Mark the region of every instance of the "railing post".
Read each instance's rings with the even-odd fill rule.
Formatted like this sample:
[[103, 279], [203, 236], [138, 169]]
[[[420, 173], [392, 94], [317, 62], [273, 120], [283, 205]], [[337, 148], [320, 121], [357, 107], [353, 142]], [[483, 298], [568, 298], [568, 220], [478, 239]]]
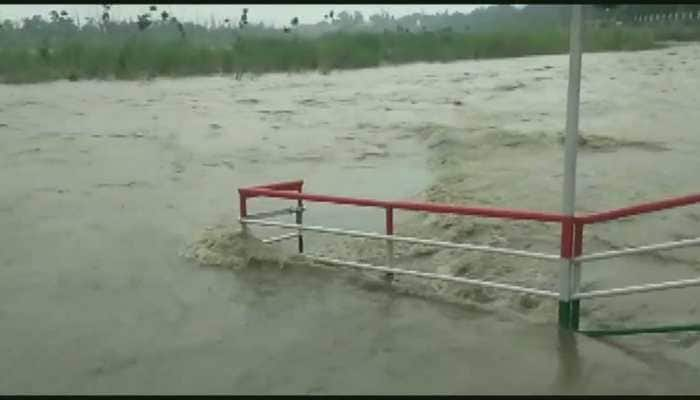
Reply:
[[[303, 225], [303, 200], [298, 198], [297, 203], [297, 209], [295, 217], [295, 221], [297, 225]], [[304, 250], [303, 230], [300, 228], [298, 231], [298, 252], [303, 254]], [[302, 187], [300, 184], [298, 191], [300, 194], [302, 191]]]
[[[584, 224], [579, 222], [575, 222], [574, 225], [573, 252], [572, 256], [575, 258], [580, 256], [582, 254], [583, 238], [583, 232]], [[579, 292], [582, 272], [581, 267], [581, 262], [576, 261], [572, 265], [572, 272], [571, 295], [575, 294]], [[580, 308], [580, 300], [576, 299], [571, 302], [571, 329], [575, 330], [579, 330]]]
[[241, 190], [239, 190], [239, 214], [241, 221], [240, 220], [241, 227], [241, 231], [243, 236], [247, 236], [249, 234], [247, 224], [243, 220], [248, 216], [247, 209], [247, 197], [245, 193]]
[[[249, 231], [248, 224], [243, 220], [248, 217], [247, 206], [247, 195], [243, 190], [239, 190], [239, 211], [241, 231], [241, 235], [244, 242], [248, 239], [249, 235]], [[241, 255], [247, 264], [249, 255], [246, 249], [245, 244], [242, 248], [242, 253]]]
[[573, 224], [570, 219], [562, 223], [561, 242], [561, 257], [562, 261], [561, 266], [559, 284], [559, 295], [558, 320], [560, 328], [570, 330], [572, 323], [572, 314], [573, 308], [571, 299], [572, 291], [572, 264], [571, 260], [573, 243]]
[[574, 258], [580, 256], [582, 252], [583, 234], [583, 224], [573, 219], [562, 223], [561, 246], [561, 252], [562, 264], [560, 276], [559, 324], [561, 328], [568, 330], [578, 330], [579, 326], [580, 312], [580, 300], [572, 299], [572, 295], [579, 292], [581, 277], [581, 263], [572, 261]]
[[[386, 207], [385, 225], [386, 235], [394, 235], [394, 228], [393, 207]], [[386, 262], [388, 267], [394, 267], [394, 242], [391, 240], [386, 240]], [[384, 276], [390, 281], [394, 279], [394, 273], [388, 273]]]

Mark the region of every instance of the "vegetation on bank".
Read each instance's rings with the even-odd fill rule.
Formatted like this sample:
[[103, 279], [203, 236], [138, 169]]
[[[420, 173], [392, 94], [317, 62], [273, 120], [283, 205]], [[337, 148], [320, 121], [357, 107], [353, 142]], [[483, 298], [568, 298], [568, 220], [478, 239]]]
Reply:
[[[178, 39], [162, 40], [145, 35], [136, 35], [122, 43], [116, 42], [87, 43], [71, 39], [54, 47], [7, 49], [0, 51], [0, 75], [5, 82], [16, 83], [63, 79], [82, 79], [105, 78], [128, 79], [157, 76], [179, 76], [217, 74], [233, 74], [276, 72], [296, 72], [308, 70], [330, 71], [336, 69], [361, 68], [415, 62], [445, 62], [459, 60], [565, 53], [568, 49], [568, 32], [559, 29], [540, 32], [471, 34], [449, 32], [399, 33], [334, 33], [311, 39], [294, 37], [247, 37], [226, 47], [215, 47], [200, 45]], [[586, 51], [640, 50], [653, 48], [655, 44], [653, 32], [647, 29], [605, 28], [590, 32], [586, 39]]]
[[[224, 26], [192, 29], [165, 12], [157, 13], [154, 5], [134, 23], [112, 23], [107, 12], [101, 22], [93, 22], [80, 27], [66, 15], [52, 12], [50, 23], [34, 17], [19, 28], [4, 24], [0, 32], [0, 79], [8, 84], [64, 79], [130, 79], [159, 76], [182, 76], [216, 74], [234, 74], [239, 77], [247, 73], [318, 71], [325, 73], [332, 70], [370, 67], [415, 62], [435, 62], [564, 53], [568, 51], [568, 27], [563, 24], [548, 24], [526, 29], [505, 29], [494, 31], [456, 31], [448, 27], [438, 31], [398, 29], [379, 32], [339, 30], [315, 36], [298, 34], [298, 18], [292, 18], [289, 26], [282, 29], [256, 31], [248, 28], [248, 17], [245, 9], [237, 25], [226, 19]], [[585, 37], [585, 52], [653, 49], [663, 40], [697, 40], [700, 36], [700, 24], [652, 26], [637, 24], [613, 24], [587, 26]], [[3, 41], [3, 35], [14, 38]]]

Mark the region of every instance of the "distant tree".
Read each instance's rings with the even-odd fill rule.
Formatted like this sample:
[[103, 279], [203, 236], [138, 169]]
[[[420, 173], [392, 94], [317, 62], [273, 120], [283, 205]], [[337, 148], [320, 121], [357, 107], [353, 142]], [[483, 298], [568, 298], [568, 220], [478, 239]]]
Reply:
[[139, 31], [143, 31], [149, 27], [152, 23], [150, 19], [150, 15], [149, 13], [145, 13], [143, 14], [138, 16], [137, 19], [137, 24]]
[[247, 25], [248, 25], [248, 8], [243, 8], [241, 17], [239, 23], [239, 27], [242, 28]]
[[353, 23], [356, 25], [360, 25], [364, 23], [364, 17], [362, 13], [358, 11], [355, 11], [353, 15]]
[[100, 28], [105, 32], [106, 32], [109, 26], [110, 20], [110, 13], [111, 5], [109, 4], [103, 4], [103, 10], [101, 18], [102, 23]]
[[341, 11], [337, 16], [337, 20], [338, 24], [342, 27], [348, 27], [353, 25], [353, 19], [351, 15], [347, 12], [345, 11]]
[[186, 38], [186, 33], [184, 27], [184, 26], [177, 18], [173, 16], [170, 21], [175, 24], [177, 29], [183, 40]]
[[294, 28], [298, 27], [299, 23], [299, 21], [298, 17], [293, 17], [290, 22], [291, 27], [285, 26], [283, 26], [283, 32], [285, 33], [289, 33], [292, 31], [292, 27]]

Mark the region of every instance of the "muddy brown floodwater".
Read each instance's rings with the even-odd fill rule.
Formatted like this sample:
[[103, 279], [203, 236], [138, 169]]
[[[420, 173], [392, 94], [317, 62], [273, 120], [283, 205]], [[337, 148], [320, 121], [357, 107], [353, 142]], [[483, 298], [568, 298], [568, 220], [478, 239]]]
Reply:
[[[699, 389], [700, 335], [683, 333], [596, 340], [557, 333], [555, 304], [509, 293], [399, 279], [392, 287], [369, 275], [330, 270], [297, 262], [283, 268], [265, 257], [240, 270], [199, 265], [205, 251], [238, 251], [236, 187], [303, 177], [308, 192], [558, 211], [562, 182], [561, 134], [564, 126], [567, 56], [412, 65], [322, 74], [274, 74], [237, 81], [229, 77], [162, 79], [145, 82], [68, 82], [0, 87], [0, 393], [367, 393], [697, 393]], [[577, 208], [581, 213], [698, 192], [700, 104], [700, 44], [688, 44], [649, 52], [584, 54]], [[398, 234], [556, 252], [558, 232], [553, 226], [399, 212]], [[498, 256], [397, 246], [403, 267], [556, 289], [556, 266]], [[698, 317], [697, 288], [582, 302], [582, 327], [631, 326], [692, 321]], [[683, 249], [584, 265], [583, 288], [601, 288], [697, 276], [700, 265], [699, 249]], [[585, 232], [586, 252], [699, 236], [700, 207], [690, 207], [596, 226]], [[383, 218], [381, 211], [310, 204], [305, 220], [312, 224], [382, 232]], [[381, 262], [383, 243], [308, 236], [307, 249], [350, 259]], [[255, 200], [250, 207], [262, 210], [280, 202]], [[211, 226], [223, 226], [208, 240], [197, 240]], [[284, 247], [270, 247], [268, 257], [284, 251]]]

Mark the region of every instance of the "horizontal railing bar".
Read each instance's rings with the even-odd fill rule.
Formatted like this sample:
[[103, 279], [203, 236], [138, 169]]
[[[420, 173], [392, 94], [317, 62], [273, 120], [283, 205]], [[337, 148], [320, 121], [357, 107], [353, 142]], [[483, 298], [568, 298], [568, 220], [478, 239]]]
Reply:
[[262, 212], [253, 214], [250, 214], [246, 217], [250, 218], [259, 219], [268, 218], [281, 215], [289, 214], [293, 214], [299, 211], [305, 211], [305, 208], [301, 207], [302, 208], [296, 207], [289, 207], [280, 209]]
[[240, 194], [247, 197], [255, 197], [259, 196], [290, 199], [298, 199], [321, 202], [371, 207], [391, 208], [418, 211], [455, 214], [519, 220], [526, 220], [546, 222], [565, 222], [569, 221], [585, 224], [605, 222], [625, 217], [665, 210], [700, 203], [700, 193], [684, 196], [601, 212], [580, 216], [573, 217], [555, 213], [537, 212], [521, 210], [475, 207], [466, 207], [448, 204], [399, 201], [385, 201], [370, 199], [335, 196], [319, 195], [300, 192], [304, 180], [281, 182], [239, 189]]
[[677, 332], [700, 331], [700, 324], [688, 324], [686, 325], [673, 325], [642, 328], [626, 328], [610, 329], [588, 330], [579, 330], [576, 332], [593, 337], [607, 336], [624, 335], [631, 335], [645, 333], [668, 333]]
[[560, 222], [569, 221], [572, 217], [560, 214], [506, 209], [466, 207], [446, 204], [399, 201], [383, 201], [370, 199], [320, 195], [290, 191], [261, 188], [238, 189], [241, 195], [248, 197], [266, 197], [302, 200], [369, 207], [376, 207], [428, 212], [499, 218], [518, 220], [524, 220], [546, 222]]
[[262, 242], [266, 244], [277, 242], [288, 239], [300, 236], [297, 232], [293, 232], [293, 233], [284, 234], [279, 236], [263, 239]]
[[508, 255], [535, 258], [550, 261], [559, 261], [562, 259], [557, 255], [552, 255], [540, 253], [509, 249], [480, 245], [464, 244], [400, 236], [339, 229], [316, 226], [307, 226], [276, 221], [257, 220], [248, 218], [244, 218], [239, 220], [244, 223], [281, 227], [291, 229], [298, 229], [339, 235], [388, 240], [392, 241], [436, 246], [440, 247], [480, 251]]
[[700, 238], [695, 238], [693, 239], [688, 239], [651, 245], [637, 247], [591, 254], [579, 257], [573, 260], [579, 262], [586, 262], [607, 259], [627, 255], [640, 254], [649, 252], [665, 250], [688, 247], [700, 245]]
[[252, 188], [259, 188], [277, 190], [300, 190], [303, 185], [304, 181], [302, 180], [296, 180], [292, 181], [286, 181], [251, 187]]
[[661, 290], [691, 287], [700, 285], [700, 278], [693, 279], [681, 280], [649, 284], [610, 289], [590, 291], [578, 293], [572, 296], [573, 299], [581, 299], [603, 297], [609, 297], [623, 295]]
[[369, 264], [339, 260], [327, 257], [312, 255], [304, 255], [309, 259], [324, 263], [350, 267], [387, 273], [392, 273], [396, 275], [407, 275], [421, 277], [430, 279], [448, 281], [478, 286], [494, 288], [553, 298], [559, 298], [559, 293], [546, 290], [528, 288], [512, 285], [446, 275], [394, 268], [383, 266], [377, 266]]
[[694, 195], [683, 196], [665, 200], [641, 204], [634, 206], [616, 209], [608, 211], [590, 214], [585, 216], [577, 217], [577, 221], [585, 224], [589, 224], [610, 221], [615, 219], [654, 212], [700, 203], [700, 194], [692, 194]]

